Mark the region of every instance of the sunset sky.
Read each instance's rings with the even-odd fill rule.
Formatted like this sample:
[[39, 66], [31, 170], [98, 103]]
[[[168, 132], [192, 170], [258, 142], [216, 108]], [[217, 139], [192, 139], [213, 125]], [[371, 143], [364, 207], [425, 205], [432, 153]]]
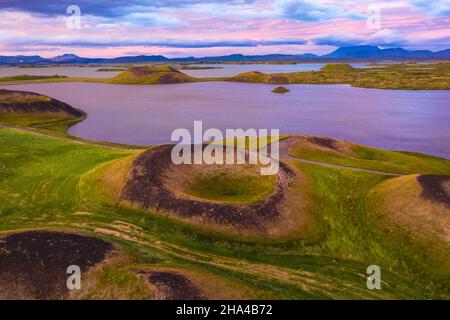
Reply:
[[[408, 49], [427, 49], [436, 51], [450, 48], [450, 0], [359, 1], [355, 0], [332, 1], [328, 0], [171, 0], [72, 0], [68, 1], [48, 0], [33, 1], [25, 0], [0, 0], [0, 55], [38, 55], [49, 57], [65, 53], [72, 53], [86, 57], [109, 57], [125, 55], [160, 54], [170, 57], [223, 55], [232, 53], [253, 54], [284, 53], [289, 54], [308, 53], [325, 54], [340, 46], [367, 44], [383, 47], [402, 47]], [[81, 9], [80, 28], [74, 21], [73, 11], [66, 11], [70, 5], [76, 5]], [[381, 19], [376, 19], [378, 11]]]

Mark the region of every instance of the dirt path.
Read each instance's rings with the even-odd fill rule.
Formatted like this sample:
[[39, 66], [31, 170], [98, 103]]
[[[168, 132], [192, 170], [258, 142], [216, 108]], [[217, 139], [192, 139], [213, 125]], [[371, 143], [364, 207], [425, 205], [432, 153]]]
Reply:
[[350, 170], [387, 176], [403, 176], [403, 174], [392, 173], [380, 171], [359, 168], [340, 165], [320, 162], [314, 161], [293, 157], [289, 155], [289, 149], [292, 143], [295, 142], [296, 138], [287, 138], [279, 142], [279, 147], [280, 157], [289, 160], [315, 165], [326, 167]]

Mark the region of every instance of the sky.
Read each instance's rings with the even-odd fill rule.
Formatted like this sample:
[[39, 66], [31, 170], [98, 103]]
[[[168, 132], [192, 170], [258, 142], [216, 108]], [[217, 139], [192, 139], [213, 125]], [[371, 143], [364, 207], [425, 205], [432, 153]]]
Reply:
[[450, 48], [450, 0], [406, 0], [380, 1], [348, 0], [335, 1], [327, 0], [110, 0], [42, 0], [38, 1], [22, 0], [0, 0], [0, 55], [40, 55], [47, 58], [70, 52], [85, 57], [112, 57], [128, 55], [149, 55], [160, 54], [168, 57], [213, 56], [239, 53], [244, 54], [298, 54], [305, 53], [326, 54], [338, 47], [357, 45], [375, 45], [383, 48], [400, 47], [412, 50], [426, 49], [436, 51]]

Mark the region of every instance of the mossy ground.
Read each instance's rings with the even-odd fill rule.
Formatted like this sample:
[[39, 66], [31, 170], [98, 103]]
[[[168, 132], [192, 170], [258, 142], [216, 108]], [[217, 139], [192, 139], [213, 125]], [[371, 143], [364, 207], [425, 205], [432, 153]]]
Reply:
[[[307, 299], [363, 298], [368, 299], [397, 298], [450, 298], [447, 283], [449, 272], [433, 264], [426, 249], [417, 247], [408, 235], [401, 228], [392, 230], [377, 213], [379, 204], [367, 195], [372, 189], [389, 177], [341, 169], [323, 168], [308, 164], [296, 164], [308, 180], [308, 191], [313, 200], [313, 213], [308, 230], [290, 237], [270, 240], [241, 238], [189, 226], [163, 215], [121, 206], [108, 195], [100, 183], [112, 162], [133, 155], [135, 151], [75, 143], [4, 128], [0, 130], [0, 178], [2, 182], [0, 189], [0, 231], [7, 232], [28, 229], [45, 229], [72, 230], [101, 237], [118, 245], [126, 258], [125, 262], [100, 272], [100, 277], [86, 294], [87, 298], [130, 297], [148, 297], [140, 282], [129, 272], [142, 267], [155, 267], [176, 268], [221, 280], [248, 298]], [[374, 263], [382, 268], [382, 290], [371, 291], [366, 288], [366, 268]], [[108, 295], [112, 287], [115, 295]]]
[[272, 176], [261, 177], [256, 175], [240, 174], [224, 171], [222, 172], [210, 173], [202, 174], [194, 178], [185, 186], [185, 192], [189, 195], [207, 200], [243, 204], [248, 204], [262, 201], [268, 197], [273, 192], [275, 184], [275, 178]]
[[440, 63], [428, 64], [426, 69], [417, 64], [400, 64], [386, 65], [375, 68], [353, 68], [344, 64], [331, 64], [323, 67], [321, 71], [286, 73], [274, 74], [270, 75], [261, 73], [245, 73], [229, 78], [228, 81], [246, 82], [255, 83], [273, 83], [273, 78], [285, 80], [279, 84], [349, 84], [356, 87], [387, 89], [416, 90], [450, 90], [450, 63], [442, 62]]
[[[11, 232], [31, 229], [70, 230], [100, 237], [115, 243], [121, 250], [120, 262], [112, 261], [92, 271], [88, 287], [79, 298], [150, 298], [151, 292], [134, 271], [143, 268], [176, 268], [190, 274], [198, 274], [226, 297], [293, 299], [450, 299], [449, 271], [444, 265], [437, 265], [433, 250], [415, 241], [414, 236], [383, 216], [384, 200], [373, 196], [373, 191], [392, 179], [386, 176], [335, 168], [326, 168], [309, 164], [292, 162], [307, 180], [307, 188], [303, 190], [311, 201], [307, 227], [294, 234], [270, 239], [237, 236], [188, 225], [167, 216], [121, 205], [112, 195], [124, 177], [111, 175], [111, 168], [125, 167], [138, 151], [67, 141], [8, 128], [0, 128], [0, 232]], [[352, 146], [349, 153], [341, 153], [307, 145], [293, 150], [291, 155], [312, 160], [391, 172], [420, 174], [427, 173], [450, 174], [449, 160], [419, 154], [379, 150], [360, 146]], [[382, 290], [371, 291], [366, 288], [366, 268], [374, 263], [382, 268]], [[21, 125], [38, 125], [52, 133], [65, 134], [65, 123], [46, 123], [45, 119], [23, 119]], [[235, 193], [242, 181], [227, 178], [226, 182]], [[204, 183], [216, 189], [216, 179], [210, 177]], [[104, 179], [109, 179], [113, 188], [105, 189]], [[202, 187], [200, 193], [210, 192], [218, 194]]]
[[407, 174], [421, 173], [424, 174], [445, 174], [450, 175], [450, 160], [418, 153], [383, 150], [344, 142], [346, 150], [341, 151], [316, 145], [300, 138], [299, 141], [293, 144], [289, 151], [288, 155], [302, 159], [364, 169], [383, 171], [392, 173]]

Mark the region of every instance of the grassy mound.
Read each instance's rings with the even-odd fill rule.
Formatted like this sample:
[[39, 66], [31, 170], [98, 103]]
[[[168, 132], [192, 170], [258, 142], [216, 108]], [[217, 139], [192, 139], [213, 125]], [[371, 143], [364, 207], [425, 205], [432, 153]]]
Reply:
[[434, 174], [450, 174], [450, 160], [417, 153], [396, 151], [388, 151], [354, 144], [346, 141], [321, 137], [307, 136], [296, 136], [298, 137], [292, 138], [288, 152], [290, 156], [313, 161], [322, 162], [352, 167], [396, 173], [409, 174], [413, 173]]
[[[225, 231], [232, 233], [267, 234], [269, 226], [273, 231], [277, 227], [285, 233], [291, 232], [292, 228], [280, 228], [281, 223], [285, 221], [285, 216], [290, 216], [284, 206], [291, 192], [291, 182], [297, 181], [297, 174], [284, 163], [280, 163], [279, 172], [274, 176], [261, 176], [260, 170], [263, 164], [242, 164], [224, 165], [190, 164], [174, 165], [171, 158], [173, 145], [162, 145], [151, 149], [140, 154], [133, 163], [128, 175], [128, 179], [119, 194], [122, 202], [126, 204], [131, 204], [147, 210], [156, 211], [206, 228]], [[297, 197], [296, 204], [299, 210], [294, 214], [298, 215], [304, 211], [302, 197]], [[296, 228], [298, 224], [291, 223], [291, 227]]]
[[321, 68], [321, 71], [330, 72], [346, 72], [353, 71], [354, 69], [353, 67], [348, 64], [327, 64]]
[[55, 126], [65, 131], [70, 125], [83, 119], [87, 115], [82, 111], [74, 108], [62, 102], [44, 95], [28, 92], [4, 90], [0, 90], [0, 123], [24, 126]]
[[195, 79], [169, 66], [163, 65], [165, 66], [152, 66], [132, 67], [124, 71], [118, 75], [112, 78], [109, 82], [115, 84], [166, 84], [183, 83], [194, 82]]
[[420, 65], [404, 64], [386, 65], [376, 68], [353, 68], [346, 64], [329, 64], [323, 67], [321, 71], [298, 72], [274, 74], [265, 74], [257, 72], [251, 72], [245, 73], [229, 78], [228, 81], [256, 83], [295, 84], [349, 84], [356, 87], [387, 89], [418, 90], [450, 90], [450, 63], [444, 63], [427, 64], [426, 69]]
[[[450, 184], [450, 176], [422, 175], [410, 175], [385, 181], [372, 190], [371, 196], [379, 205], [378, 213], [395, 227], [391, 227], [392, 233], [397, 229], [401, 230], [406, 234], [413, 245], [417, 247], [420, 251], [425, 252], [430, 260], [435, 262], [436, 268], [440, 267], [450, 275], [450, 261], [448, 258], [448, 253], [450, 249], [450, 194], [444, 195], [444, 201], [439, 198], [444, 191]], [[442, 190], [434, 190], [434, 185]]]
[[227, 81], [236, 82], [259, 83], [276, 84], [290, 84], [289, 78], [281, 74], [265, 74], [261, 72], [254, 71], [252, 72], [248, 72], [239, 74], [235, 76], [226, 79]]
[[280, 86], [281, 87], [278, 87], [272, 90], [272, 93], [276, 93], [281, 94], [285, 93], [290, 92], [290, 90], [284, 87]]
[[[213, 230], [203, 230], [167, 216], [136, 208], [127, 207], [106, 196], [102, 184], [106, 168], [133, 154], [131, 151], [60, 140], [4, 128], [0, 132], [0, 176], [1, 182], [0, 231], [58, 228], [98, 236], [118, 246], [126, 256], [123, 260], [109, 262], [104, 266], [95, 267], [84, 276], [82, 288], [74, 298], [93, 299], [151, 299], [147, 280], [137, 275], [137, 270], [169, 270], [184, 275], [200, 288], [206, 297], [228, 299], [238, 298], [263, 299], [449, 299], [448, 274], [425, 254], [428, 249], [413, 244], [403, 230], [384, 230], [382, 216], [373, 214], [368, 193], [380, 183], [389, 182], [385, 176], [295, 162], [302, 174], [300, 181], [309, 183], [292, 189], [292, 195], [298, 202], [305, 192], [313, 214], [309, 218], [302, 210], [291, 208], [301, 219], [310, 220], [311, 224], [307, 230], [299, 230], [290, 237], [259, 238], [225, 235]], [[366, 290], [366, 268], [374, 263], [382, 267], [382, 290]], [[116, 165], [114, 172], [121, 168], [127, 170], [129, 161]], [[122, 181], [124, 176], [111, 177], [114, 183]], [[380, 208], [380, 202], [374, 201], [376, 209]]]

